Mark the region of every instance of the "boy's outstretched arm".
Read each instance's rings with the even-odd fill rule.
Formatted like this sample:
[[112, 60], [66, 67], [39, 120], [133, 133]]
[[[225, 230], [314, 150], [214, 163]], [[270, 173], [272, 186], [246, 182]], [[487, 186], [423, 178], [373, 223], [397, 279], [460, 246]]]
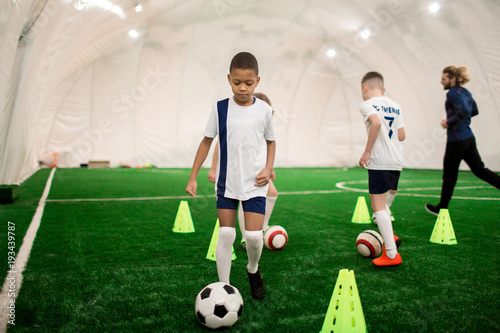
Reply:
[[377, 114], [371, 114], [368, 119], [371, 123], [370, 128], [368, 133], [368, 137], [364, 153], [362, 155], [359, 161], [359, 165], [363, 168], [366, 168], [369, 159], [374, 145], [381, 127], [381, 123], [380, 119]]
[[192, 196], [196, 196], [197, 184], [196, 178], [209, 152], [213, 138], [204, 137], [201, 142], [198, 149], [194, 160], [193, 165], [187, 186], [185, 191]]
[[255, 186], [264, 186], [268, 184], [271, 179], [275, 157], [276, 147], [276, 142], [274, 141], [267, 141], [266, 139], [267, 147], [267, 156], [266, 165], [264, 169], [258, 174], [256, 178], [256, 182]]

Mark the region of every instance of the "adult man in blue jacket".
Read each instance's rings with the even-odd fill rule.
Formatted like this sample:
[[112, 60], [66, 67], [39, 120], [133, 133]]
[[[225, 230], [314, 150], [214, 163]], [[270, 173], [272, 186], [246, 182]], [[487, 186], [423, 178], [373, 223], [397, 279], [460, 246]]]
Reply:
[[447, 118], [441, 122], [441, 126], [447, 130], [447, 141], [444, 159], [443, 174], [443, 181], [440, 201], [436, 206], [426, 203], [425, 207], [428, 212], [435, 215], [439, 215], [439, 210], [443, 208], [448, 208], [458, 176], [459, 166], [463, 159], [469, 166], [474, 175], [499, 189], [500, 189], [500, 176], [485, 167], [478, 152], [474, 135], [470, 127], [471, 117], [478, 115], [477, 105], [469, 91], [462, 86], [470, 80], [466, 67], [461, 67], [449, 66], [443, 69], [441, 83], [444, 89], [448, 91], [445, 105]]

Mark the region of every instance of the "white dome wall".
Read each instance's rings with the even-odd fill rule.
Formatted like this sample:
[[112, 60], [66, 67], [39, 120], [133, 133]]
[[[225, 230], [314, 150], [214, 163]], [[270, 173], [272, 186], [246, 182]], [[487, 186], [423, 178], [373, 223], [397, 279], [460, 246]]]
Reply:
[[[213, 103], [232, 94], [226, 79], [230, 58], [239, 51], [250, 51], [259, 59], [261, 82], [257, 90], [268, 94], [274, 105], [277, 142], [276, 166], [355, 166], [362, 152], [366, 139], [366, 131], [359, 112], [361, 75], [370, 70], [380, 71], [385, 77], [387, 94], [402, 105], [407, 134], [404, 144], [406, 168], [441, 168], [446, 134], [439, 124], [444, 117], [445, 92], [439, 82], [442, 68], [451, 64], [469, 66], [472, 81], [466, 86], [475, 96], [480, 112], [472, 124], [484, 162], [492, 170], [500, 170], [500, 83], [500, 27], [497, 21], [500, 11], [499, 5], [492, 1], [447, 1], [436, 15], [428, 12], [428, 2], [402, 1], [251, 1], [141, 1], [145, 11], [136, 14], [133, 9], [134, 1], [125, 0], [104, 2], [116, 6], [103, 9], [91, 1], [83, 11], [75, 10], [76, 1], [59, 0], [48, 3], [18, 57], [22, 59], [22, 69], [15, 69], [15, 47], [2, 48], [0, 77], [2, 105], [0, 116], [0, 182], [17, 183], [36, 170], [40, 157], [52, 152], [59, 152], [59, 166], [77, 166], [91, 159], [102, 159], [134, 165], [153, 164], [162, 167], [187, 167], [191, 165]], [[12, 16], [0, 22], [2, 46], [7, 45], [9, 37], [19, 35], [30, 8], [13, 8], [12, 2], [2, 5]], [[359, 36], [366, 27], [373, 32], [366, 41]], [[326, 56], [329, 47], [338, 52], [333, 59]], [[133, 27], [140, 36], [135, 39], [127, 35]]]

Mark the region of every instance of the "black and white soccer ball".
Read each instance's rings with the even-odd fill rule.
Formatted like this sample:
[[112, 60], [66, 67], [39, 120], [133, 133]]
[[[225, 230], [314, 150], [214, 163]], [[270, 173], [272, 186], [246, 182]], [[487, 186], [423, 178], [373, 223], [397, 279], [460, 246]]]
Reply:
[[196, 298], [195, 309], [195, 313], [202, 324], [212, 329], [225, 328], [231, 327], [241, 316], [243, 309], [243, 300], [238, 289], [228, 284], [221, 282], [216, 282], [208, 285], [199, 292]]

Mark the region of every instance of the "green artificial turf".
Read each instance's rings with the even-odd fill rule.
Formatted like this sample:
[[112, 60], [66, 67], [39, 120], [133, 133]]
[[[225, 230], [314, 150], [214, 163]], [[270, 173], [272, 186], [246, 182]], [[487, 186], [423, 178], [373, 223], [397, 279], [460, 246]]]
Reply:
[[[334, 185], [339, 182], [359, 181], [345, 186], [366, 189], [367, 170], [334, 168], [276, 169], [277, 178], [275, 184], [280, 193], [270, 223], [282, 225], [288, 232], [289, 242], [284, 250], [275, 252], [264, 249], [260, 263], [267, 290], [265, 298], [259, 301], [252, 299], [246, 277], [246, 254], [239, 246], [239, 229], [235, 245], [237, 259], [232, 262], [231, 283], [240, 290], [245, 303], [242, 318], [227, 332], [317, 332], [321, 330], [340, 269], [354, 270], [368, 332], [494, 332], [500, 330], [499, 298], [498, 223], [500, 201], [485, 198], [500, 198], [499, 191], [474, 177], [470, 172], [461, 172], [454, 196], [484, 199], [454, 199], [449, 208], [458, 245], [441, 245], [428, 242], [437, 218], [423, 211], [425, 202], [436, 203], [440, 191], [441, 171], [404, 170], [400, 182], [400, 192], [391, 209], [395, 218], [394, 231], [403, 241], [400, 251], [405, 264], [394, 269], [379, 269], [357, 253], [354, 240], [362, 230], [378, 228], [372, 224], [354, 224], [350, 222], [358, 196], [364, 195], [370, 205], [367, 193], [340, 190]], [[190, 169], [57, 169], [41, 223], [24, 276], [23, 285], [16, 303], [16, 322], [8, 327], [8, 332], [209, 332], [199, 322], [194, 313], [195, 296], [204, 286], [218, 280], [215, 262], [205, 259], [217, 217], [212, 185], [206, 179], [208, 170], [202, 170], [198, 179], [198, 198], [182, 198]], [[50, 170], [40, 170], [20, 187], [20, 199], [12, 205], [1, 206], [2, 220], [15, 222], [20, 242], [30, 222]], [[184, 234], [171, 232], [181, 199], [188, 201], [196, 232]], [[161, 197], [153, 200], [89, 201], [50, 201], [59, 199], [146, 198]], [[0, 232], [0, 254], [7, 258], [5, 226]], [[296, 194], [299, 191], [330, 191], [335, 193]]]

